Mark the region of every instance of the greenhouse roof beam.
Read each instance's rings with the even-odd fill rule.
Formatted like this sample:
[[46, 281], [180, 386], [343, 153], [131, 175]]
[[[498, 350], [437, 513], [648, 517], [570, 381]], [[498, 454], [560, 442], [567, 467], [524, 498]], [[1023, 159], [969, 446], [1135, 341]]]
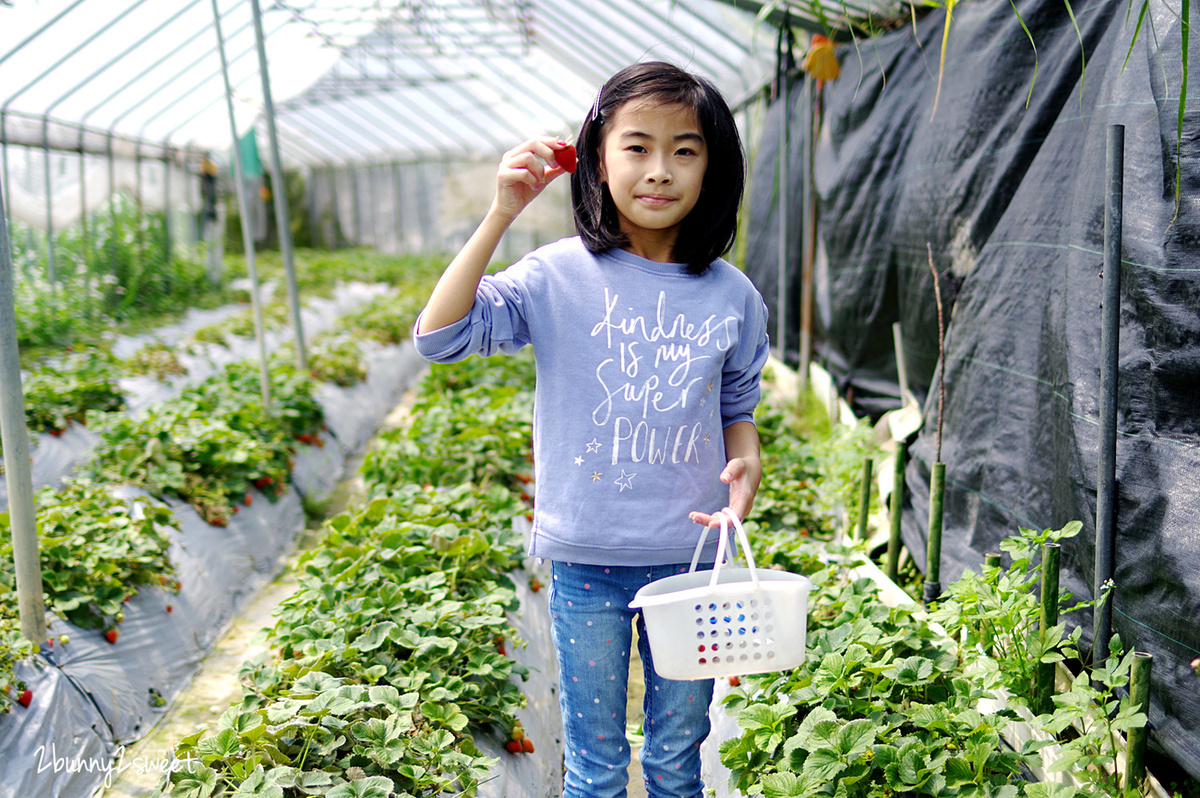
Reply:
[[[160, 108], [158, 112], [143, 120], [139, 133], [140, 138], [148, 126], [181, 102], [195, 99], [194, 93], [211, 84], [216, 77], [221, 76], [222, 72], [218, 69], [205, 77], [189, 91], [180, 93], [168, 104]], [[173, 135], [223, 100], [220, 95], [167, 133], [163, 140], [169, 141]], [[164, 88], [182, 77], [194, 67], [205, 60], [204, 55], [163, 84]], [[227, 60], [230, 65], [255, 53], [252, 46]], [[113, 127], [141, 105], [149, 98], [144, 99], [127, 110], [113, 120]], [[257, 76], [257, 69], [255, 72], [238, 82], [233, 88], [239, 88]], [[252, 26], [252, 21], [238, 28], [234, 36]], [[155, 94], [164, 90], [160, 88]], [[211, 57], [211, 49], [207, 55]]]
[[159, 34], [172, 23], [201, 2], [201, 0], [191, 0], [188, 4], [182, 7], [174, 14], [137, 40], [101, 66], [90, 72], [88, 76], [61, 95], [44, 110], [48, 116], [56, 107], [101, 75], [144, 45], [148, 41]]
[[[419, 113], [413, 114], [412, 118], [401, 116], [396, 109], [388, 106], [378, 94], [366, 98], [375, 104], [384, 112], [403, 123], [412, 124], [414, 120], [424, 123], [424, 116]], [[418, 140], [425, 142], [435, 141], [440, 137], [444, 137], [446, 132], [430, 125], [424, 137]], [[451, 160], [451, 152], [439, 143], [437, 147], [438, 154], [447, 160]], [[469, 145], [460, 137], [459, 141], [464, 153], [468, 155], [472, 154]], [[397, 102], [404, 102], [403, 98], [398, 95], [391, 95]], [[419, 151], [419, 148], [414, 148], [414, 151]]]
[[[209, 50], [183, 68], [172, 75], [154, 91], [143, 94], [140, 100], [133, 105], [128, 107], [111, 121], [110, 129], [115, 130], [116, 126], [127, 117], [150, 101], [176, 81], [182, 79], [196, 67], [208, 61], [213, 54], [213, 50]], [[192, 91], [199, 90], [221, 74], [219, 70], [211, 73], [198, 83], [194, 85], [190, 91], [177, 95], [174, 100], [152, 118], [156, 118], [183, 100], [189, 98]], [[249, 28], [251, 23], [248, 22], [236, 31], [234, 35]], [[217, 99], [205, 106], [203, 110], [207, 110], [221, 100]], [[230, 61], [236, 61], [242, 56], [238, 56]], [[89, 115], [97, 109], [93, 108], [88, 114]], [[175, 129], [181, 129], [182, 125]]]
[[312, 144], [307, 137], [293, 134], [283, 128], [290, 126], [295, 127], [292, 120], [281, 116], [277, 120], [277, 129], [280, 135], [281, 145], [285, 151], [295, 150], [302, 151], [311, 157], [300, 158], [296, 159], [310, 165], [318, 164], [330, 167], [337, 165], [335, 161], [329, 159], [328, 154], [313, 148]]
[[[462, 88], [461, 83], [448, 84], [468, 101], [468, 107], [474, 107], [485, 113], [513, 134], [518, 140], [524, 137], [522, 133], [514, 128], [491, 108], [481, 103], [475, 102], [476, 98], [469, 92]], [[417, 87], [417, 91], [422, 93], [451, 114], [456, 114], [455, 110], [446, 103], [438, 94], [430, 92], [424, 87]], [[507, 150], [512, 145], [505, 145], [488, 131], [486, 135], [501, 152]], [[420, 61], [427, 68], [433, 69], [433, 65], [429, 64], [426, 60], [418, 56], [416, 60]]]
[[[480, 59], [480, 63], [500, 83], [495, 85], [516, 85], [514, 76], [504, 75], [490, 59]], [[544, 109], [557, 116], [561, 116], [561, 108], [552, 104], [546, 100], [541, 92], [529, 90], [526, 86], [525, 94]], [[546, 81], [537, 76], [541, 87], [549, 91], [553, 91], [561, 95], [561, 90], [550, 81]], [[567, 120], [562, 120], [564, 126], [568, 124]]]
[[0, 58], [0, 65], [17, 53], [47, 30], [52, 27], [86, 0], [76, 0], [71, 5], [60, 12], [36, 31], [32, 33]]
[[288, 128], [296, 131], [295, 136], [289, 133], [286, 137], [289, 143], [298, 140], [305, 142], [303, 148], [319, 147], [325, 154], [318, 153], [318, 159], [323, 165], [332, 168], [343, 164], [345, 155], [345, 143], [328, 133], [323, 125], [317, 133], [303, 123], [310, 121], [296, 115], [280, 116], [277, 121], [281, 128]]
[[[349, 145], [362, 156], [359, 160], [370, 161], [372, 156], [377, 150], [364, 148], [353, 140], [366, 141], [373, 146], [383, 146], [381, 140], [365, 134], [363, 130], [343, 125], [335, 129], [322, 119], [320, 115], [330, 113], [322, 106], [313, 106], [306, 120], [318, 126], [321, 130], [327, 132], [329, 140]], [[351, 163], [343, 158], [342, 163], [346, 164]]]
[[0, 108], [0, 113], [4, 113], [13, 101], [54, 72], [116, 24], [146, 2], [148, 0], [135, 0], [135, 2], [107, 23], [95, 31], [49, 66], [35, 78], [7, 99]]
[[[598, 47], [586, 36], [571, 37], [566, 43], [568, 51], [585, 52], [598, 63], [605, 63], [609, 65], [599, 74], [603, 75], [596, 84], [596, 90], [611, 75], [628, 64], [625, 60], [613, 54], [612, 50]], [[558, 5], [552, 0], [540, 0], [541, 4], [548, 7], [555, 6], [557, 15], [561, 16], [564, 12], [564, 8]], [[632, 40], [627, 37], [622, 33], [618, 33], [618, 37], [632, 44]], [[567, 40], [569, 36], [559, 35], [558, 40]]]
[[[650, 4], [632, 3], [625, 3], [618, 0], [594, 0], [607, 6], [615, 11], [625, 19], [633, 19], [635, 14], [644, 14], [660, 23], [683, 33], [666, 15], [656, 11]], [[739, 66], [709, 46], [694, 39], [689, 39], [690, 43], [707, 53], [714, 60], [723, 64], [732, 72], [736, 74], [740, 71]], [[686, 55], [687, 51], [672, 42], [672, 46], [677, 50]]]
[[698, 12], [689, 3], [676, 3], [674, 7], [688, 14], [705, 27], [718, 35], [731, 46], [736, 47], [745, 55], [749, 55], [753, 52], [743, 41], [731, 35], [727, 28], [723, 28], [705, 15]]
[[[145, 77], [152, 73], [173, 56], [174, 52], [167, 52], [153, 62], [132, 78], [84, 113], [82, 117], [83, 123], [103, 107], [115, 99]], [[207, 29], [200, 29], [195, 32], [183, 42], [183, 46], [188, 45], [200, 37], [207, 34]], [[186, 71], [201, 63], [211, 55], [210, 51], [194, 61], [183, 71]], [[178, 72], [169, 80], [172, 81], [182, 76], [183, 72]], [[246, 25], [235, 31], [234, 36], [246, 29]], [[143, 100], [150, 99], [146, 95]]]
[[[400, 133], [405, 127], [389, 124], [386, 120], [382, 121], [377, 117], [367, 113], [367, 107], [361, 104], [355, 107], [355, 111], [362, 117], [370, 120], [373, 125], [387, 131], [391, 137], [398, 140], [408, 149], [415, 152], [420, 150], [419, 146], [414, 148], [412, 144], [413, 139], [407, 138]], [[408, 121], [393, 112], [389, 113], [373, 98], [365, 98], [369, 101], [374, 100], [373, 105], [387, 116], [402, 122]], [[417, 138], [418, 144], [422, 140]]]

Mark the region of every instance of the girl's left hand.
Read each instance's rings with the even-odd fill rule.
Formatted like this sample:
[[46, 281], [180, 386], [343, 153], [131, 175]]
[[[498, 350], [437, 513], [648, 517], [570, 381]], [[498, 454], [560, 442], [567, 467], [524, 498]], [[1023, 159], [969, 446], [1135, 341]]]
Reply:
[[[745, 519], [749, 514], [762, 477], [762, 468], [760, 460], [756, 457], [739, 457], [729, 461], [720, 476], [721, 481], [729, 485], [729, 500], [728, 507], [741, 519]], [[689, 518], [695, 523], [715, 528], [720, 526], [720, 513], [706, 513], [697, 511], [689, 514]]]

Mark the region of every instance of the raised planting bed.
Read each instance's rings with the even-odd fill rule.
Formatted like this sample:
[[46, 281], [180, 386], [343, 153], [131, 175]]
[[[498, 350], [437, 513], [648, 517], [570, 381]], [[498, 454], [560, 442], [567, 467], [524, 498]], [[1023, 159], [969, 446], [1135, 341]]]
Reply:
[[[248, 366], [235, 366], [199, 383], [177, 387], [177, 397], [146, 415], [174, 420], [146, 435], [133, 434], [138, 419], [118, 412], [86, 429], [75, 423], [53, 443], [69, 443], [72, 435], [88, 438], [48, 482], [61, 483], [73, 464], [98, 447], [114, 456], [86, 461], [93, 474], [85, 502], [74, 496], [83, 486], [43, 490], [39, 520], [49, 615], [47, 639], [34, 648], [17, 633], [15, 612], [6, 612], [6, 584], [11, 590], [11, 554], [0, 560], [0, 689], [9, 688], [0, 718], [0, 795], [82, 796], [103, 782], [122, 746], [143, 734], [190, 677], [196, 665], [238, 607], [275, 573], [305, 521], [305, 505], [314, 510], [333, 490], [347, 454], [371, 436], [423, 366], [409, 344], [363, 347], [368, 379], [349, 388], [320, 384], [283, 366], [273, 370], [282, 384], [275, 416], [265, 417], [257, 407], [257, 378]], [[320, 428], [324, 417], [337, 418], [337, 427]], [[134, 536], [133, 532], [147, 518], [154, 525]]]
[[378, 796], [455, 794], [505, 796], [550, 794], [562, 783], [554, 657], [548, 645], [548, 610], [540, 582], [547, 577], [523, 558], [529, 503], [524, 493], [530, 440], [531, 362], [517, 358], [506, 365], [440, 367], [424, 381], [405, 427], [379, 437], [362, 467], [370, 502], [362, 511], [327, 520], [323, 540], [300, 559], [300, 590], [282, 604], [267, 638], [271, 655], [244, 666], [245, 694], [216, 727], [181, 740], [175, 754], [187, 767], [171, 775], [163, 791], [178, 796], [211, 789], [214, 796], [261, 789], [280, 795]]

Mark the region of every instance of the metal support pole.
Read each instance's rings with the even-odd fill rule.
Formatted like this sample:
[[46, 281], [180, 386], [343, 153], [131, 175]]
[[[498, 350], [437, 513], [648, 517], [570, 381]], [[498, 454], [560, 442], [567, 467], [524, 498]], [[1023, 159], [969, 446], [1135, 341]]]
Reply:
[[[1039, 625], [1042, 638], [1058, 623], [1059, 611], [1059, 584], [1061, 545], [1054, 542], [1043, 543]], [[1050, 714], [1054, 708], [1053, 702], [1055, 663], [1040, 662], [1036, 663], [1035, 692], [1035, 711], [1039, 714]]]
[[171, 162], [167, 156], [162, 160], [164, 173], [164, 265], [167, 270], [167, 274], [171, 277], [172, 291], [174, 290], [172, 270], [173, 238], [171, 196]]
[[212, 0], [214, 22], [225, 87], [227, 110], [230, 124], [236, 192], [242, 221], [242, 231], [248, 271], [251, 283], [251, 299], [260, 365], [260, 386], [264, 409], [269, 413], [271, 408], [269, 375], [258, 277], [255, 259], [254, 244], [250, 221], [250, 209], [244, 181], [240, 142], [238, 134], [224, 41], [221, 29], [221, 18], [217, 0]]
[[936, 600], [941, 593], [940, 572], [945, 474], [945, 462], [934, 462], [932, 468], [930, 487], [930, 500], [927, 547], [927, 564], [923, 592], [923, 604], [928, 605]]
[[900, 440], [897, 444], [894, 463], [893, 483], [890, 501], [890, 525], [885, 574], [893, 581], [897, 581], [898, 577], [899, 556], [901, 547], [901, 528], [903, 501], [905, 494], [905, 475], [908, 447], [906, 442]]
[[269, 71], [262, 24], [259, 0], [251, 0], [255, 34], [264, 101], [264, 111], [274, 193], [273, 200], [285, 275], [285, 280], [294, 339], [294, 345], [297, 369], [303, 373], [308, 372], [307, 357], [300, 307], [298, 283], [295, 272], [293, 242], [290, 227], [290, 211], [287, 198], [286, 181], [281, 162]]
[[872, 493], [872, 477], [873, 463], [869, 455], [863, 462], [861, 476], [859, 514], [857, 528], [857, 539], [865, 541], [868, 537], [868, 525], [870, 501]]
[[15, 311], [13, 269], [4, 195], [0, 191], [0, 439], [3, 445], [5, 473], [9, 497], [9, 512], [21, 633], [32, 642], [37, 643], [44, 639], [46, 626], [40, 560], [30, 462], [29, 445], [20, 370]]
[[781, 360], [786, 354], [786, 335], [788, 318], [786, 296], [786, 283], [789, 243], [788, 229], [789, 215], [788, 211], [789, 167], [788, 159], [789, 151], [789, 115], [790, 108], [787, 70], [782, 68], [778, 73], [780, 113], [777, 176], [778, 217], [777, 242], [777, 302], [776, 336]]
[[51, 158], [50, 148], [48, 140], [48, 120], [43, 119], [43, 165], [45, 189], [46, 193], [45, 204], [46, 215], [47, 277], [53, 291], [57, 283], [57, 273], [55, 259], [54, 227], [52, 211], [53, 203], [52, 177], [50, 164]]
[[[1127, 733], [1126, 759], [1127, 763], [1125, 788], [1139, 790], [1146, 774], [1145, 765], [1145, 752], [1148, 739], [1148, 719], [1147, 723], [1139, 727], [1130, 728]], [[1133, 706], [1148, 717], [1151, 681], [1152, 655], [1146, 652], [1136, 651], [1133, 656], [1130, 675], [1130, 699]]]
[[361, 208], [360, 193], [358, 175], [359, 170], [357, 166], [351, 165], [350, 170], [354, 231], [354, 237], [353, 246], [358, 247], [362, 246], [363, 242], [361, 218]]
[[404, 217], [402, 211], [402, 194], [401, 167], [399, 162], [393, 162], [392, 167], [393, 180], [392, 185], [393, 207], [395, 219], [396, 253], [400, 255], [403, 251], [404, 231]]
[[[1112, 580], [1116, 511], [1116, 446], [1122, 232], [1124, 125], [1113, 125], [1109, 127], [1106, 145], [1106, 182], [1103, 263], [1103, 298], [1101, 324], [1100, 400], [1099, 415], [1100, 436], [1098, 456], [1094, 590], [1097, 599], [1103, 594], [1105, 584]], [[1111, 593], [1096, 606], [1092, 659], [1094, 668], [1106, 659], [1111, 631]]]

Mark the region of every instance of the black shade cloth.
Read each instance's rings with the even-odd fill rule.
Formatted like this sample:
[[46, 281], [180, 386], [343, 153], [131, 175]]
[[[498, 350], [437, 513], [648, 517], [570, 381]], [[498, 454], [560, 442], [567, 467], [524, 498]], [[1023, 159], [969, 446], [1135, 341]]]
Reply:
[[[911, 389], [924, 401], [925, 425], [912, 449], [902, 538], [919, 563], [924, 564], [930, 467], [937, 419], [937, 320], [928, 250], [941, 276], [947, 315], [943, 460], [948, 466], [941, 584], [947, 585], [1019, 528], [1057, 528], [1077, 518], [1085, 529], [1062, 549], [1062, 589], [1082, 598], [1092, 597], [1099, 418], [1099, 352], [1106, 137], [1111, 124], [1125, 126], [1124, 226], [1117, 465], [1118, 505], [1113, 626], [1128, 647], [1153, 653], [1152, 743], [1200, 778], [1200, 683], [1189, 663], [1200, 654], [1200, 165], [1200, 103], [1193, 79], [1183, 130], [1179, 204], [1175, 194], [1182, 27], [1178, 11], [1154, 0], [1131, 51], [1139, 4], [1103, 0], [1072, 3], [1079, 33], [1061, 0], [1016, 3], [1037, 45], [1035, 51], [1008, 1], [956, 5], [940, 100], [933, 116], [944, 15], [939, 11], [880, 37], [838, 48], [843, 75], [824, 89], [825, 117], [815, 159], [822, 254], [815, 273], [817, 354], [860, 413], [874, 416], [899, 404], [891, 324], [902, 324]], [[752, 188], [749, 255], [774, 257], [776, 227], [771, 164], [760, 161]], [[776, 262], [749, 257], [747, 269], [763, 291], [775, 296]], [[760, 154], [778, 152], [777, 123], [766, 120]], [[1067, 615], [1091, 645], [1091, 614]], [[798, 297], [798, 260], [787, 283]]]

